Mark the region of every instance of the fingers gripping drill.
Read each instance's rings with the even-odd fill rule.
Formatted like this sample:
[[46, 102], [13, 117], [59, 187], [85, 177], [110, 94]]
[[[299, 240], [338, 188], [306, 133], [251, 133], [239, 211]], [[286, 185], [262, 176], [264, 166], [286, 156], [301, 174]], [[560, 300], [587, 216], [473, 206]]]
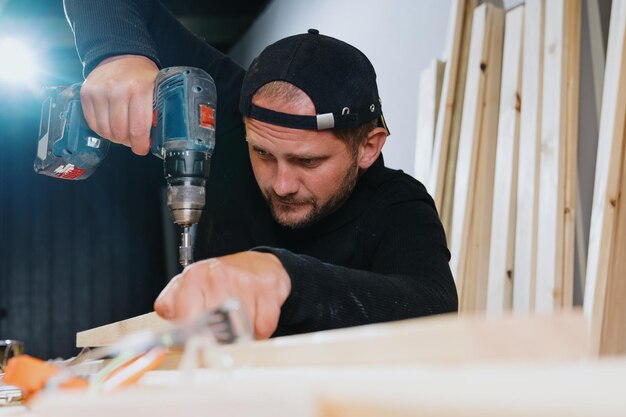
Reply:
[[[209, 173], [210, 161], [215, 145], [215, 126], [216, 88], [213, 80], [204, 70], [188, 67], [172, 67], [161, 70], [156, 79], [153, 104], [153, 117], [151, 133], [151, 152], [164, 160], [164, 175], [167, 182], [167, 202], [174, 222], [183, 228], [179, 250], [180, 263], [184, 267], [193, 262], [190, 227], [198, 222], [205, 204], [205, 183]], [[80, 103], [80, 83], [67, 87], [54, 87], [49, 90], [42, 107], [37, 155], [34, 165], [35, 171], [41, 174], [68, 180], [86, 179], [92, 174], [108, 152], [110, 142], [100, 137], [87, 126]]]

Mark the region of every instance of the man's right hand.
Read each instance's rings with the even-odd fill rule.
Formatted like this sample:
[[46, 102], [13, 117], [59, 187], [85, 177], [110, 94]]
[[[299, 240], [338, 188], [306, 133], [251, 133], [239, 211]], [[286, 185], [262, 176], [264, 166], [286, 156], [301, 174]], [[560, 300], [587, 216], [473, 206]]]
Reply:
[[150, 130], [152, 119], [152, 107], [154, 86], [159, 69], [153, 61], [146, 57], [134, 55], [120, 55], [103, 60], [87, 77], [81, 89], [81, 99], [83, 110], [87, 123], [97, 134], [114, 142], [130, 146], [135, 154], [146, 155], [150, 148]]

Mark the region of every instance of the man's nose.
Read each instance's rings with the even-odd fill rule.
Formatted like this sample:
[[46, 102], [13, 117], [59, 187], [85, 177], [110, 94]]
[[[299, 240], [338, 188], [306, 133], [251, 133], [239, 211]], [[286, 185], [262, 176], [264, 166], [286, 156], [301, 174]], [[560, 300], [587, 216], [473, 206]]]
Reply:
[[278, 163], [273, 183], [273, 188], [275, 193], [280, 196], [284, 196], [293, 195], [297, 193], [299, 188], [299, 182], [296, 173], [286, 164], [282, 164]]

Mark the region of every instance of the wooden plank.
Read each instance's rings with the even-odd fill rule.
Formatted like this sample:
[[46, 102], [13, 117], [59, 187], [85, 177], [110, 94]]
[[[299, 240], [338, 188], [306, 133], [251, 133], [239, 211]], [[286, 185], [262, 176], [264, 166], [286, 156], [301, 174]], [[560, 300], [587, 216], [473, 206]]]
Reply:
[[566, 298], [565, 294], [571, 286], [573, 267], [564, 264], [564, 260], [574, 257], [568, 252], [573, 249], [573, 244], [565, 244], [566, 236], [570, 237], [569, 227], [575, 223], [569, 219], [575, 217], [575, 192], [570, 189], [572, 182], [565, 172], [570, 172], [572, 163], [570, 156], [573, 145], [568, 145], [568, 133], [573, 134], [567, 119], [574, 113], [567, 103], [577, 92], [577, 88], [571, 84], [573, 71], [570, 67], [572, 56], [578, 45], [568, 45], [572, 38], [569, 31], [576, 17], [580, 17], [580, 0], [555, 0], [546, 2], [544, 51], [543, 91], [538, 214], [538, 224], [536, 288], [536, 311], [541, 312], [550, 312], [562, 307]]
[[513, 308], [515, 312], [526, 313], [534, 310], [535, 290], [537, 222], [539, 163], [539, 158], [541, 131], [543, 63], [543, 41], [545, 0], [527, 0], [525, 4], [524, 39], [524, 51], [522, 77], [518, 177], [514, 268], [513, 287]]
[[439, 106], [445, 63], [438, 60], [433, 60], [427, 68], [420, 74], [418, 107], [417, 128], [417, 135], [415, 153], [415, 162], [414, 177], [424, 184], [428, 184], [428, 177], [430, 173], [430, 164], [432, 156], [436, 122]]
[[493, 176], [500, 79], [504, 17], [504, 10], [489, 4], [483, 4], [475, 9], [462, 123], [459, 144], [459, 156], [457, 161], [451, 236], [451, 268], [457, 282], [462, 311], [473, 311], [479, 305], [483, 309], [486, 296], [486, 280], [488, 264], [491, 201], [493, 190]]
[[563, 0], [546, 1], [543, 85], [542, 122], [538, 208], [537, 274], [536, 289], [536, 310], [542, 312], [550, 312], [561, 303], [562, 295], [558, 286], [562, 273], [562, 224], [559, 220], [558, 212], [562, 211], [564, 194], [559, 191], [562, 187], [564, 153], [561, 147], [562, 142], [560, 131], [565, 119], [563, 89], [563, 61], [562, 54], [564, 7]]
[[462, 251], [469, 232], [474, 184], [473, 178], [476, 170], [476, 160], [478, 156], [478, 138], [480, 134], [480, 123], [482, 116], [485, 77], [485, 73], [481, 69], [481, 64], [487, 60], [488, 52], [488, 39], [486, 32], [487, 5], [483, 5], [475, 9], [469, 56], [466, 89], [464, 96], [463, 120], [459, 146], [459, 156], [457, 161], [456, 174], [459, 177], [455, 183], [455, 196], [453, 208], [452, 225], [451, 231], [448, 235], [451, 251], [451, 258], [450, 265], [452, 273], [455, 278], [460, 300], [465, 289], [464, 276], [465, 255]]
[[[449, 314], [298, 335], [282, 337], [261, 341], [220, 346], [213, 352], [217, 355], [224, 354], [233, 365], [251, 367], [354, 366], [426, 364], [458, 364], [571, 361], [580, 360], [588, 355], [588, 327], [581, 311], [570, 311], [549, 316], [517, 315], [505, 313], [501, 316], [487, 317], [481, 314]], [[180, 363], [181, 352], [170, 352], [168, 359], [160, 369], [176, 369]]]
[[455, 87], [459, 70], [461, 43], [466, 40], [463, 36], [463, 27], [466, 5], [466, 0], [453, 0], [450, 4], [449, 18], [447, 32], [446, 46], [441, 59], [446, 62], [442, 87], [438, 117], [436, 125], [430, 166], [429, 180], [426, 186], [433, 199], [440, 214], [443, 198], [443, 178], [448, 149], [450, 127], [456, 91]]
[[59, 417], [88, 415], [92, 417], [118, 417], [135, 416], [138, 412], [153, 417], [193, 417], [198, 415], [240, 417], [381, 417], [492, 417], [496, 416], [571, 417], [589, 416], [610, 417], [626, 415], [623, 387], [626, 382], [626, 360], [596, 361], [579, 364], [504, 364], [496, 366], [468, 366], [462, 367], [428, 366], [352, 367], [277, 369], [238, 369], [228, 372], [221, 370], [197, 370], [192, 382], [178, 372], [151, 372], [136, 387], [105, 395], [95, 395], [91, 393], [57, 392], [37, 398], [32, 410], [5, 410], [5, 415], [18, 416]]
[[618, 219], [624, 216], [623, 202], [624, 182], [624, 142], [626, 110], [626, 0], [614, 0], [612, 6], [604, 84], [602, 111], [600, 123], [588, 257], [584, 306], [586, 316], [591, 324], [591, 338], [592, 348], [595, 353], [606, 354], [617, 352], [624, 353], [624, 345], [615, 336], [624, 332], [620, 325], [625, 316], [623, 302], [621, 296], [624, 274], [617, 275], [622, 265], [618, 264], [619, 258], [624, 258], [623, 237], [618, 235], [618, 228], [623, 226], [623, 220]]
[[452, 214], [454, 199], [454, 185], [462, 118], [462, 113], [464, 106], [464, 94], [466, 86], [466, 82], [469, 53], [469, 47], [471, 39], [473, 16], [473, 11], [479, 2], [468, 3], [466, 5], [463, 29], [463, 42], [461, 52], [460, 66], [456, 86], [456, 96], [451, 123], [448, 150], [445, 165], [445, 175], [443, 179], [443, 196], [441, 210], [441, 214], [442, 222], [446, 231], [451, 231]]
[[[624, 301], [626, 297], [626, 210], [622, 199], [617, 205], [615, 232], [615, 242], [609, 266], [606, 296], [603, 311], [603, 316], [600, 333], [598, 353], [602, 355], [624, 355], [626, 351], [626, 308]], [[626, 164], [623, 157], [626, 151], [622, 148], [622, 168], [620, 182], [620, 197], [626, 195]]]
[[420, 363], [447, 364], [491, 362], [540, 361], [568, 361], [584, 357], [587, 352], [587, 331], [582, 312], [575, 311], [570, 313], [551, 316], [517, 316], [506, 314], [500, 317], [486, 317], [479, 315], [445, 315], [429, 317], [279, 338], [245, 344], [228, 345], [220, 348], [223, 352], [228, 353], [235, 363], [259, 367], [380, 365]]
[[521, 76], [523, 44], [524, 6], [520, 6], [506, 13], [502, 70], [502, 81], [500, 93], [499, 118], [495, 166], [494, 187], [496, 194], [493, 201], [487, 296], [486, 306], [488, 314], [499, 314], [512, 307], [512, 291], [513, 259], [515, 235], [515, 220], [520, 112], [521, 98]]
[[165, 330], [171, 326], [170, 322], [158, 316], [154, 311], [146, 314], [80, 332], [76, 333], [76, 346], [80, 348], [85, 347], [97, 347], [110, 345], [129, 335], [144, 331], [158, 331]]
[[[233, 364], [258, 367], [309, 366], [343, 366], [423, 363], [434, 364], [446, 364], [529, 361], [568, 361], [581, 359], [587, 355], [588, 327], [582, 311], [574, 310], [550, 316], [516, 315], [506, 313], [497, 317], [488, 317], [478, 314], [459, 315], [447, 314], [283, 337], [260, 341], [219, 346], [215, 352], [229, 355]], [[151, 313], [79, 333], [76, 339], [90, 343], [77, 343], [78, 347], [91, 346], [106, 346], [117, 342], [127, 335], [143, 331], [161, 331], [169, 324]], [[171, 352], [168, 362], [170, 367], [177, 367], [181, 352]]]
[[563, 249], [563, 273], [561, 285], [563, 293], [562, 308], [569, 308], [573, 307], [574, 287], [575, 239], [578, 208], [578, 165], [577, 161], [578, 145], [580, 70], [580, 64], [582, 5], [582, 0], [566, 1], [566, 9], [564, 54], [567, 60], [566, 77], [566, 98], [565, 107], [566, 111], [565, 132], [565, 177], [564, 204], [562, 216], [564, 236]]
[[433, 151], [431, 162], [429, 180], [427, 188], [433, 197], [446, 231], [450, 232], [449, 221], [442, 215], [443, 203], [444, 183], [447, 170], [447, 165], [452, 128], [455, 123], [459, 125], [460, 115], [463, 105], [463, 93], [465, 89], [465, 78], [471, 30], [472, 14], [478, 0], [452, 0], [448, 29], [448, 36], [446, 50], [443, 59], [446, 63], [441, 96], [440, 107], [438, 114]]
[[614, 417], [626, 415], [626, 402], [618, 389], [626, 383], [626, 363], [622, 360], [585, 363], [578, 366], [548, 365], [506, 365], [495, 367], [435, 368], [425, 369], [418, 367], [390, 370], [385, 376], [382, 372], [375, 376], [355, 375], [352, 384], [337, 375], [322, 388], [315, 390], [321, 397], [320, 416], [325, 417], [484, 417], [507, 416], [525, 417], [608, 416]]
[[[473, 285], [474, 298], [465, 297], [460, 306], [462, 311], [485, 310], [488, 284], [490, 242], [491, 232], [494, 177], [497, 142], [497, 136], [499, 109], [499, 101], [501, 82], [501, 70], [503, 46], [505, 13], [503, 9], [495, 8], [493, 15], [493, 19], [489, 36], [489, 52], [486, 85], [479, 143], [479, 151], [475, 193], [468, 245], [468, 255], [465, 273]], [[473, 292], [469, 291], [465, 294], [470, 296]]]

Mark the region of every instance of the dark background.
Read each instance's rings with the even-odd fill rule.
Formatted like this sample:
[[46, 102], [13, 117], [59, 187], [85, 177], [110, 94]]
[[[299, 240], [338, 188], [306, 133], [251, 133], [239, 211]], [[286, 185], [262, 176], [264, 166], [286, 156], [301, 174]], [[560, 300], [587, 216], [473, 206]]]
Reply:
[[[122, 146], [112, 146], [109, 155], [93, 176], [84, 181], [64, 181], [35, 174], [33, 167], [36, 150], [41, 101], [41, 89], [7, 85], [0, 82], [0, 339], [17, 339], [25, 342], [27, 353], [42, 358], [69, 357], [75, 354], [75, 332], [151, 311], [154, 298], [177, 269], [175, 254], [178, 240], [164, 202], [164, 184], [161, 161], [154, 157], [138, 157]], [[82, 68], [75, 51], [71, 32], [65, 21], [61, 0], [0, 0], [0, 36], [16, 36], [33, 46], [41, 75], [37, 81], [37, 86], [70, 84], [82, 80]], [[186, 26], [226, 53], [263, 9], [268, 0], [231, 0], [227, 2], [170, 0], [164, 2]], [[0, 56], [0, 65], [10, 58]]]

